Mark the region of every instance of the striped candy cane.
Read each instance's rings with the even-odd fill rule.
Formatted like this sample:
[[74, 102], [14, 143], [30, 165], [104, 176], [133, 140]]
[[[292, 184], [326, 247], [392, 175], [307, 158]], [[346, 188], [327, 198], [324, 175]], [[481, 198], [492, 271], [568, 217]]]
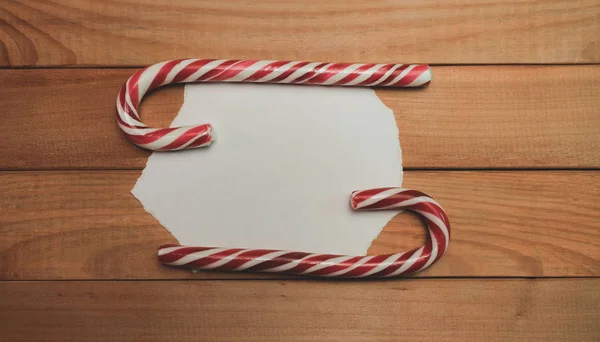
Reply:
[[[134, 74], [122, 87], [117, 98], [118, 124], [130, 141], [143, 148], [159, 151], [170, 151], [208, 146], [213, 140], [211, 124], [169, 128], [151, 128], [141, 122], [138, 107], [144, 95], [155, 88], [172, 83], [209, 82], [239, 82], [305, 84], [343, 86], [415, 87], [428, 85], [431, 79], [431, 71], [427, 65], [398, 64], [361, 64], [240, 60], [187, 59], [168, 61], [150, 66]], [[206, 270], [217, 270], [270, 272], [329, 277], [388, 277], [417, 272], [428, 267], [440, 258], [447, 248], [450, 236], [450, 225], [447, 215], [439, 204], [429, 196], [417, 191], [394, 187], [356, 191], [351, 195], [351, 205], [354, 210], [404, 209], [413, 211], [422, 217], [428, 229], [428, 237], [424, 246], [409, 251], [388, 255], [362, 256], [351, 256], [259, 249], [225, 248], [164, 245], [159, 248], [158, 260], [167, 265]]]
[[399, 209], [410, 210], [420, 215], [426, 224], [428, 231], [427, 241], [424, 246], [409, 251], [386, 255], [362, 256], [351, 256], [328, 254], [319, 254], [261, 249], [199, 247], [172, 245], [162, 245], [158, 251], [158, 260], [166, 265], [205, 270], [244, 271], [265, 272], [328, 277], [364, 278], [369, 277], [390, 277], [409, 274], [425, 269], [439, 259], [447, 249], [450, 236], [450, 225], [448, 217], [441, 206], [430, 197], [418, 191], [394, 187], [355, 191], [351, 196], [351, 205], [354, 210], [370, 210]]
[[133, 143], [145, 149], [160, 151], [169, 151], [201, 147], [209, 145], [213, 139], [212, 126], [208, 124], [169, 128], [151, 128], [142, 123], [138, 110], [139, 104], [146, 93], [160, 86], [173, 83], [208, 82], [241, 82], [264, 83], [301, 84], [345, 86], [415, 87], [428, 85], [431, 79], [431, 71], [427, 65], [400, 64], [363, 64], [278, 61], [191, 59], [167, 61], [150, 66], [131, 76], [121, 89], [117, 99], [118, 123], [128, 139]]

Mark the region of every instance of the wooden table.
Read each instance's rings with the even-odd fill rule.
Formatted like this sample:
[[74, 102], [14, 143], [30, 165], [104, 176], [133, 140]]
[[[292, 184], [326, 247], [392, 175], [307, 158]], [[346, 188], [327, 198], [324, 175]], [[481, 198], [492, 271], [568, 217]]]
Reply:
[[[319, 341], [509, 340], [600, 341], [600, 0], [544, 1], [509, 0], [343, 1], [286, 2], [274, 1], [176, 1], [4, 0], [0, 7], [0, 164], [0, 341], [170, 340]], [[195, 274], [158, 265], [155, 254], [158, 244], [175, 241], [130, 193], [150, 153], [132, 146], [120, 136], [115, 121], [115, 97], [122, 82], [139, 67], [164, 60], [184, 57], [372, 62], [431, 62], [435, 78], [428, 89], [419, 91], [377, 90], [378, 96], [395, 112], [403, 151], [406, 186], [422, 190], [436, 197], [447, 209], [453, 225], [453, 239], [446, 257], [414, 278], [383, 281], [317, 281], [270, 275], [205, 272]], [[392, 221], [370, 248], [370, 253], [384, 253], [419, 245], [426, 234], [415, 217], [402, 214]], [[183, 102], [181, 86], [157, 91], [146, 100], [141, 111], [150, 124], [167, 125]]]

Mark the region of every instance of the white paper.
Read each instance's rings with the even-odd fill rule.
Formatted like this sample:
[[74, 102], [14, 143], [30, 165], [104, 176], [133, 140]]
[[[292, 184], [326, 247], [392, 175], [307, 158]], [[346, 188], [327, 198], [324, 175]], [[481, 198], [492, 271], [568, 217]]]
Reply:
[[397, 128], [392, 111], [383, 104], [373, 90], [365, 88], [242, 84], [204, 84], [186, 86], [184, 104], [172, 125], [176, 126], [211, 122], [218, 138], [210, 147], [183, 151], [153, 153], [132, 192], [142, 203], [183, 245], [280, 249], [307, 252], [364, 255], [372, 241], [397, 211], [353, 212], [348, 204], [352, 190], [401, 185], [402, 179], [401, 154]]

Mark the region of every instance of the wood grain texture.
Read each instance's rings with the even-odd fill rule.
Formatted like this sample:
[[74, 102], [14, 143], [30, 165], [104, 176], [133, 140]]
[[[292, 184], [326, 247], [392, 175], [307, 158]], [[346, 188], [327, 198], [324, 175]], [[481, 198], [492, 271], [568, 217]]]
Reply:
[[[438, 262], [418, 276], [600, 276], [600, 211], [596, 204], [600, 199], [600, 171], [579, 172], [406, 172], [405, 187], [419, 189], [435, 197], [446, 208], [452, 224], [452, 237], [448, 253]], [[0, 207], [3, 213], [0, 221], [0, 280], [70, 279], [152, 279], [270, 277], [274, 275], [203, 272], [197, 274], [160, 266], [156, 260], [156, 249], [160, 244], [176, 242], [168, 232], [153, 218], [129, 192], [139, 175], [138, 171], [0, 173]], [[369, 250], [369, 254], [391, 253], [415, 247], [424, 242], [425, 232], [418, 218], [403, 213], [390, 222]]]
[[[378, 89], [377, 93], [384, 103], [394, 111], [399, 128], [405, 168], [596, 168], [600, 166], [600, 66], [481, 66], [477, 67], [433, 67], [434, 82], [425, 90], [394, 90]], [[133, 146], [122, 137], [115, 121], [115, 99], [121, 84], [135, 71], [130, 69], [50, 70], [0, 70], [0, 96], [4, 111], [0, 117], [0, 169], [86, 169], [143, 168], [149, 153]], [[182, 105], [182, 86], [171, 86], [153, 93], [143, 102], [141, 112], [147, 124], [167, 127]]]
[[431, 279], [419, 280], [356, 282], [277, 281], [226, 281], [110, 282], [0, 282], [0, 327], [3, 337], [11, 341], [105, 341], [129, 341], [133, 340], [176, 341], [414, 341], [435, 340], [456, 341], [600, 341], [600, 313], [597, 309], [600, 298], [600, 279], [572, 280], [480, 280], [476, 281]]
[[[408, 171], [404, 185], [431, 193], [448, 211], [454, 229], [449, 251], [442, 260], [415, 278], [384, 281], [327, 281], [301, 280], [277, 275], [203, 272], [196, 274], [159, 265], [155, 257], [157, 245], [176, 241], [129, 193], [150, 155], [121, 138], [115, 122], [115, 97], [120, 86], [135, 70], [109, 67], [140, 66], [175, 58], [224, 58], [279, 59], [351, 62], [412, 62], [442, 64], [567, 64], [600, 63], [600, 0], [456, 0], [328, 1], [324, 2], [141, 0], [2, 0], [0, 8], [0, 170], [20, 170], [0, 173], [0, 340], [21, 341], [163, 340], [336, 341], [470, 340], [475, 341], [600, 341], [600, 208], [600, 96], [600, 65], [552, 66], [435, 66], [433, 84], [426, 90], [375, 90], [384, 103], [395, 112], [402, 144], [405, 168], [439, 169], [550, 168], [578, 169], [569, 171]], [[426, 233], [416, 215], [402, 214], [394, 218], [370, 247], [369, 254], [392, 253], [422, 244]], [[182, 86], [171, 86], [150, 95], [141, 110], [146, 122], [166, 127], [182, 105]], [[595, 279], [486, 279], [478, 277], [583, 277]], [[96, 66], [102, 69], [26, 69], [38, 67]]]
[[144, 65], [166, 60], [186, 57], [217, 58], [312, 60], [330, 62], [411, 62], [453, 64], [532, 63], [573, 63], [600, 62], [600, 3], [596, 0], [547, 1], [465, 0], [449, 2], [442, 0], [408, 1], [315, 1], [305, 2], [241, 1], [136, 0], [132, 1], [52, 0], [4, 0], [0, 6], [0, 65], [10, 66], [55, 65]]

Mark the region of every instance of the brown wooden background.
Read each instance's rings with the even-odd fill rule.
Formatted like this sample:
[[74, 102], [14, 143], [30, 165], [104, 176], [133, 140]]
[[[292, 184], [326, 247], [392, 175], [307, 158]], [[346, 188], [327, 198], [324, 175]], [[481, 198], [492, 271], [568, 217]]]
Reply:
[[[342, 341], [459, 340], [514, 340], [600, 341], [600, 64], [600, 0], [270, 1], [178, 1], [4, 0], [0, 4], [0, 334], [0, 341], [164, 340], [234, 340], [257, 341], [338, 340]], [[127, 143], [117, 132], [114, 104], [119, 87], [138, 67], [169, 59], [189, 57], [313, 60], [331, 62], [416, 62], [433, 64], [434, 80], [426, 90], [376, 90], [380, 98], [395, 112], [403, 150], [406, 186], [429, 192], [447, 208], [454, 230], [448, 254], [438, 263], [414, 278], [383, 281], [319, 281], [259, 274], [193, 273], [161, 267], [154, 259], [157, 245], [175, 241], [129, 192], [150, 154]], [[395, 218], [372, 245], [369, 253], [382, 253], [415, 246], [425, 238], [417, 218], [403, 214]], [[182, 87], [168, 87], [149, 96], [141, 110], [148, 123], [167, 126], [182, 104]]]

